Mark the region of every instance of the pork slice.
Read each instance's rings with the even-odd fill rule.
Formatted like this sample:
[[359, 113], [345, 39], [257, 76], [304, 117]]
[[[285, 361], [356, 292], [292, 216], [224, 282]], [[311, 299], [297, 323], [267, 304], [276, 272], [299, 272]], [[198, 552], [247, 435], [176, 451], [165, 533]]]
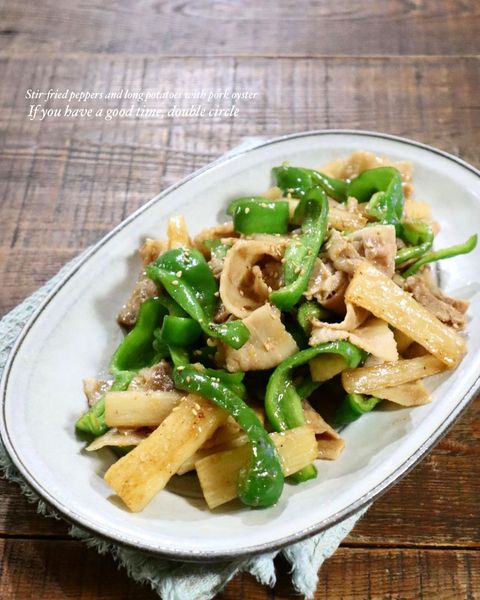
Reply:
[[407, 278], [404, 283], [404, 289], [412, 293], [413, 297], [433, 314], [442, 322], [458, 330], [463, 329], [466, 323], [466, 312], [470, 303], [464, 300], [453, 298], [447, 295], [426, 275], [421, 275], [414, 275]]
[[93, 406], [100, 398], [110, 387], [111, 384], [107, 381], [94, 378], [88, 378], [83, 380], [83, 387], [84, 393], [87, 399], [88, 406]]
[[117, 322], [121, 325], [130, 328], [134, 326], [137, 320], [141, 304], [147, 299], [155, 296], [159, 293], [156, 284], [143, 273], [142, 273], [136, 283], [131, 295], [127, 301], [123, 306], [117, 317]]
[[340, 314], [345, 314], [346, 306], [345, 308], [344, 296], [349, 280], [347, 274], [342, 271], [337, 271], [329, 260], [324, 258], [317, 258], [312, 272], [306, 292], [304, 294], [308, 300], [314, 298], [325, 308]]
[[326, 247], [327, 255], [336, 269], [352, 275], [359, 264], [365, 259], [389, 277], [393, 277], [395, 270], [395, 257], [397, 249], [394, 225], [375, 225], [360, 229], [345, 237], [333, 229]]
[[129, 386], [129, 390], [158, 391], [171, 391], [174, 389], [174, 385], [172, 377], [172, 369], [168, 362], [162, 359], [159, 363], [147, 368], [141, 369], [132, 380]]

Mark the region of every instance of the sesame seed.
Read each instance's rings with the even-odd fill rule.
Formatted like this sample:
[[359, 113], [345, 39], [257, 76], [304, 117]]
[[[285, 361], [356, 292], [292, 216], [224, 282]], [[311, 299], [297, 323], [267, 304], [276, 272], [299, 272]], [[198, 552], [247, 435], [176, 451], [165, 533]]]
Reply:
[[176, 274], [177, 277], [180, 278], [182, 277], [182, 271], [178, 271]]
[[172, 281], [172, 285], [177, 286], [179, 283], [177, 279], [176, 279]]
[[244, 212], [246, 213], [244, 214], [248, 214], [250, 211], [250, 207], [246, 207]]
[[187, 376], [186, 379], [187, 383], [190, 383], [191, 380], [191, 376]]

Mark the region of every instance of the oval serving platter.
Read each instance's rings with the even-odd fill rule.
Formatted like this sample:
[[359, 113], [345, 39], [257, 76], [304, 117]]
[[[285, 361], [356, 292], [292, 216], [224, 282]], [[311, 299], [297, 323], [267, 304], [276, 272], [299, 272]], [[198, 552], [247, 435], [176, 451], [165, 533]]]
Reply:
[[30, 486], [64, 518], [104, 538], [166, 557], [195, 561], [214, 560], [269, 551], [317, 533], [362, 508], [393, 484], [431, 449], [469, 402], [480, 385], [480, 337], [468, 334], [480, 328], [478, 251], [443, 263], [440, 269], [442, 288], [472, 300], [467, 328], [468, 354], [455, 371], [429, 379], [434, 401], [429, 405], [408, 409], [374, 411], [342, 431], [347, 446], [337, 462], [317, 462], [319, 478], [301, 486], [287, 485], [279, 504], [267, 510], [253, 510], [233, 504], [211, 513], [200, 500], [179, 496], [167, 491], [160, 493], [142, 513], [129, 514], [101, 477], [113, 459], [108, 450], [94, 455], [85, 453], [74, 432], [74, 420], [85, 408], [81, 379], [98, 374], [122, 336], [114, 317], [130, 292], [142, 265], [135, 254], [144, 237], [164, 237], [168, 216], [184, 213], [191, 233], [226, 219], [224, 211], [229, 199], [257, 193], [270, 187], [270, 169], [284, 161], [314, 168], [359, 149], [414, 163], [414, 197], [430, 202], [434, 216], [443, 226], [437, 240], [438, 247], [462, 241], [480, 227], [480, 172], [461, 160], [430, 147], [406, 139], [370, 132], [334, 130], [302, 133], [275, 139], [217, 161], [169, 188], [124, 221], [94, 247], [78, 263], [73, 272], [63, 279], [27, 324], [9, 358], [1, 383], [1, 433], [8, 455]]

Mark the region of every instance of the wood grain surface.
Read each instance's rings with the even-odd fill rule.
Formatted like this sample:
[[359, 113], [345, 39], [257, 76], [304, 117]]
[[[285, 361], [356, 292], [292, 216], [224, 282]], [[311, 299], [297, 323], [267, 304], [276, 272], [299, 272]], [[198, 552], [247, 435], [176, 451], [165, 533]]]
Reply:
[[[480, 71], [479, 46], [480, 6], [477, 1], [443, 0], [305, 2], [201, 1], [42, 2], [41, 7], [25, 0], [0, 3], [0, 302], [1, 316], [52, 276], [60, 267], [165, 187], [214, 159], [247, 136], [273, 136], [308, 129], [334, 127], [371, 129], [410, 137], [441, 147], [480, 167]], [[450, 433], [417, 468], [378, 501], [322, 569], [316, 599], [480, 599], [480, 400], [476, 400]], [[68, 538], [67, 525], [38, 515], [13, 484], [0, 480], [0, 599], [136, 599], [157, 597], [148, 587], [132, 583], [110, 560]], [[238, 102], [239, 114], [233, 118], [86, 119], [61, 117], [30, 121], [27, 116], [31, 102], [24, 97], [28, 89], [116, 90], [121, 89], [203, 89], [254, 90], [258, 96], [252, 101]], [[250, 575], [239, 575], [220, 596], [225, 600], [293, 597], [288, 564], [278, 559], [279, 580], [273, 591], [260, 586]], [[128, 108], [129, 102], [111, 100], [108, 107]]]

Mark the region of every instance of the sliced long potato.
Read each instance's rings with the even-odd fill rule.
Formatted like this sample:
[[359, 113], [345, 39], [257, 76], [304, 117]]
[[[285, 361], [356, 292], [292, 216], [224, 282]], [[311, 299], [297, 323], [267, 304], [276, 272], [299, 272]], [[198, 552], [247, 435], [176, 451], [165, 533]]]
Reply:
[[367, 262], [363, 262], [358, 266], [345, 294], [345, 299], [350, 302], [366, 309], [396, 328], [423, 346], [433, 355], [450, 367], [454, 367], [461, 359], [466, 350], [464, 338], [440, 321], [408, 293], [403, 290], [390, 279]]
[[[216, 430], [212, 437], [208, 439], [202, 447], [204, 449], [231, 443], [239, 437], [244, 435], [243, 431], [240, 426], [234, 418], [230, 416], [224, 424]], [[252, 408], [263, 425], [266, 417], [262, 408], [257, 407]]]
[[132, 512], [141, 511], [159, 491], [163, 489], [171, 477], [188, 458], [197, 451], [219, 426], [224, 423], [228, 415], [224, 411], [202, 397], [190, 394], [178, 405], [152, 434], [133, 450], [110, 467], [105, 475], [105, 480], [116, 492]]
[[191, 248], [192, 244], [188, 232], [185, 219], [181, 214], [170, 218], [167, 225], [168, 247], [169, 249], [180, 248]]
[[444, 363], [433, 356], [428, 355], [411, 359], [403, 359], [396, 362], [388, 362], [373, 366], [346, 370], [342, 372], [342, 383], [345, 390], [349, 393], [354, 393], [373, 394], [374, 390], [401, 385], [413, 381], [438, 373], [447, 369]]
[[105, 422], [110, 427], [152, 427], [157, 426], [170, 414], [173, 408], [186, 396], [176, 391], [114, 391], [105, 393]]
[[[212, 509], [232, 500], [237, 496], [236, 487], [240, 470], [247, 465], [252, 449], [246, 444], [238, 448], [214, 454], [198, 461], [195, 465], [202, 489], [208, 506]], [[307, 426], [303, 426], [280, 433], [269, 434], [274, 442], [282, 464], [283, 473], [287, 476], [298, 471], [312, 462], [317, 457], [317, 444], [313, 430]]]
[[431, 402], [431, 397], [427, 390], [421, 381], [416, 381], [414, 382], [406, 383], [393, 387], [378, 389], [372, 391], [372, 396], [390, 401], [405, 407], [423, 405]]
[[[195, 463], [205, 457], [215, 453], [239, 447], [247, 443], [248, 439], [246, 435], [234, 418], [230, 416], [227, 420], [224, 425], [220, 426], [208, 440], [204, 443], [202, 447], [185, 461], [181, 466], [177, 472], [179, 476], [195, 469]], [[266, 417], [262, 408], [256, 407], [255, 406], [254, 411], [263, 425]]]
[[346, 361], [342, 356], [335, 354], [324, 354], [316, 357], [309, 362], [310, 373], [313, 381], [322, 382], [329, 380], [343, 371], [346, 367]]
[[198, 450], [183, 463], [177, 471], [177, 475], [182, 475], [195, 469], [195, 464], [200, 460], [206, 457], [226, 450], [230, 450], [244, 445], [249, 442], [246, 434], [240, 434], [236, 437], [231, 439], [223, 444], [211, 447], [203, 446]]

